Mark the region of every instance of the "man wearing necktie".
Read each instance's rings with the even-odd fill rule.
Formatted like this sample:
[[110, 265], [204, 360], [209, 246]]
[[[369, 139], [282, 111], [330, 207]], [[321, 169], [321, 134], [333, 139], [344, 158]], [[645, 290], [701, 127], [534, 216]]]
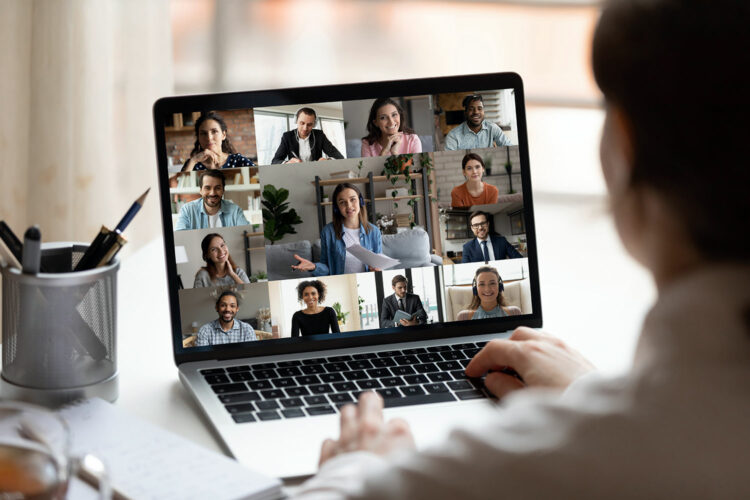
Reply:
[[[390, 328], [398, 326], [411, 326], [426, 323], [427, 315], [423, 307], [421, 298], [418, 295], [407, 292], [408, 285], [408, 281], [406, 277], [402, 275], [396, 275], [392, 280], [392, 286], [394, 294], [385, 297], [381, 308], [380, 321], [381, 328]], [[395, 319], [397, 311], [401, 311], [406, 314], [410, 315], [410, 319], [402, 318], [397, 321]]]
[[463, 245], [462, 258], [462, 263], [473, 262], [488, 262], [498, 260], [516, 258], [522, 258], [522, 255], [501, 235], [491, 233], [490, 228], [491, 215], [482, 211], [474, 211], [470, 217], [470, 227], [476, 238], [473, 239]]

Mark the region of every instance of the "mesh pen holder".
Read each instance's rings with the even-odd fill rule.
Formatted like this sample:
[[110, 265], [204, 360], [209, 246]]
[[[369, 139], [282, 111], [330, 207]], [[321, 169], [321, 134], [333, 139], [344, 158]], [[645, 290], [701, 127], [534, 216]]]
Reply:
[[46, 272], [33, 275], [8, 267], [2, 268], [2, 375], [0, 379], [0, 394], [4, 398], [22, 400], [48, 406], [55, 406], [81, 398], [98, 397], [114, 402], [118, 394], [116, 352], [116, 287], [119, 262], [116, 258], [110, 265], [84, 271], [71, 272], [88, 247], [84, 244], [68, 243], [47, 243], [42, 245], [41, 262]]

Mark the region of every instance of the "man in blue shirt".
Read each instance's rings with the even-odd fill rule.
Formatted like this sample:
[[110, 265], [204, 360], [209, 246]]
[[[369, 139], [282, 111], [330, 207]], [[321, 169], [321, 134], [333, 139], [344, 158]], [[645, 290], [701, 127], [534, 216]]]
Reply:
[[452, 150], [475, 149], [505, 146], [510, 146], [511, 142], [504, 134], [498, 125], [484, 119], [483, 97], [478, 93], [465, 97], [462, 103], [464, 107], [466, 121], [453, 129], [446, 135], [445, 150]]
[[470, 219], [470, 226], [476, 237], [463, 245], [462, 258], [462, 263], [471, 262], [487, 262], [497, 260], [517, 258], [522, 258], [522, 255], [502, 236], [490, 233], [490, 214], [480, 211], [476, 211], [471, 214]]
[[175, 228], [176, 231], [182, 230], [249, 225], [241, 208], [233, 202], [223, 199], [225, 184], [225, 175], [219, 170], [208, 170], [201, 177], [200, 199], [187, 203], [182, 206]]

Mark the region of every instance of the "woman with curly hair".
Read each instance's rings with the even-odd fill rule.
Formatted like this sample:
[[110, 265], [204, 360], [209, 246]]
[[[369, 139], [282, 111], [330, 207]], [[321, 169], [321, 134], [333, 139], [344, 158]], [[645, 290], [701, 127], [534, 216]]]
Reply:
[[321, 280], [308, 280], [300, 283], [297, 287], [297, 293], [299, 302], [305, 304], [305, 308], [299, 311], [295, 312], [292, 318], [292, 328], [291, 337], [314, 335], [332, 333], [339, 333], [340, 331], [335, 310], [330, 307], [320, 305], [325, 300], [326, 292], [326, 286]]

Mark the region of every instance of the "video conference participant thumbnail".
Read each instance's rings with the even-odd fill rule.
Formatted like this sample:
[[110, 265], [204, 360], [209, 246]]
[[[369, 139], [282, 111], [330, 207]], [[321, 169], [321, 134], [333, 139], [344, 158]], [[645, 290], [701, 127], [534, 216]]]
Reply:
[[476, 205], [491, 204], [497, 203], [499, 192], [497, 187], [483, 181], [483, 177], [485, 173], [485, 166], [484, 161], [481, 156], [475, 153], [467, 153], [462, 160], [462, 172], [466, 180], [464, 183], [454, 187], [451, 193], [451, 206], [455, 208], [471, 207]]
[[497, 124], [485, 120], [483, 98], [480, 94], [473, 94], [464, 98], [462, 104], [464, 108], [465, 122], [454, 128], [446, 134], [445, 150], [475, 149], [505, 146], [511, 145], [511, 141], [505, 135]]
[[336, 313], [334, 309], [320, 304], [325, 301], [326, 293], [326, 286], [321, 280], [310, 280], [301, 282], [297, 287], [298, 300], [304, 303], [306, 307], [294, 313], [292, 317], [292, 324], [291, 337], [303, 336], [332, 333], [339, 333], [340, 331]]
[[257, 338], [252, 326], [236, 318], [239, 308], [239, 299], [236, 293], [232, 291], [224, 291], [217, 299], [215, 306], [219, 318], [204, 325], [199, 329], [196, 342], [196, 346], [205, 346], [240, 342], [255, 341]]
[[481, 266], [476, 271], [472, 286], [473, 298], [466, 310], [459, 312], [457, 320], [473, 320], [521, 315], [520, 307], [507, 305], [503, 292], [504, 288], [503, 282], [497, 269], [491, 266]]
[[202, 114], [195, 122], [195, 132], [196, 138], [193, 150], [190, 153], [189, 158], [182, 167], [182, 171], [230, 168], [255, 165], [250, 159], [238, 153], [230, 141], [226, 123], [219, 114], [211, 112], [206, 114]]
[[200, 192], [201, 198], [182, 205], [175, 227], [175, 231], [208, 228], [213, 228], [244, 225], [250, 225], [240, 207], [231, 201], [223, 199], [226, 179], [223, 173], [219, 170], [209, 170], [202, 174], [200, 182]]
[[202, 256], [205, 264], [196, 274], [193, 288], [201, 287], [222, 286], [237, 284], [249, 283], [249, 279], [245, 271], [236, 265], [229, 253], [229, 250], [223, 237], [217, 233], [212, 233], [205, 236], [201, 243]]
[[406, 117], [403, 108], [394, 100], [390, 98], [378, 98], [373, 103], [370, 110], [367, 123], [367, 129], [368, 135], [362, 138], [361, 155], [363, 157], [396, 155], [422, 152], [422, 145], [418, 135], [410, 128], [406, 126]]
[[334, 159], [343, 159], [343, 155], [339, 151], [330, 141], [322, 130], [314, 129], [317, 119], [317, 113], [313, 108], [303, 107], [296, 112], [296, 129], [282, 134], [281, 141], [271, 162], [273, 164], [306, 162], [311, 161], [328, 160], [323, 155], [323, 153]]
[[382, 253], [382, 236], [380, 230], [374, 225], [367, 221], [367, 214], [364, 199], [358, 187], [350, 183], [342, 183], [337, 185], [332, 194], [333, 205], [332, 212], [332, 222], [327, 224], [321, 232], [321, 253], [320, 262], [314, 263], [295, 254], [294, 258], [299, 262], [291, 269], [303, 271], [312, 271], [314, 276], [319, 276], [356, 273], [368, 271], [380, 271], [381, 269], [367, 266], [346, 249], [352, 246], [360, 245], [364, 248], [378, 254]]
[[475, 238], [464, 244], [462, 252], [462, 262], [485, 262], [513, 258], [522, 258], [521, 254], [508, 242], [506, 238], [498, 234], [490, 234], [490, 222], [491, 214], [481, 211], [474, 211], [470, 217], [470, 226]]
[[[406, 277], [402, 275], [396, 275], [392, 280], [392, 288], [394, 293], [384, 298], [381, 308], [380, 321], [381, 328], [389, 328], [397, 326], [412, 326], [425, 323], [427, 319], [427, 314], [423, 307], [421, 298], [418, 295], [407, 292], [408, 286], [408, 281]], [[401, 316], [407, 315], [410, 317], [401, 317], [396, 321], [398, 311], [402, 312]]]

